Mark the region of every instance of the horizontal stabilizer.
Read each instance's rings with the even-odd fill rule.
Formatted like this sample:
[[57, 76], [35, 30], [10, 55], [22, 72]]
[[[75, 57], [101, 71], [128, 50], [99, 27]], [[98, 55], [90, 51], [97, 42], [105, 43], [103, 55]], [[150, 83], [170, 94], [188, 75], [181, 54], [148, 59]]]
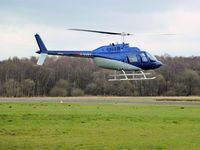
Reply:
[[47, 53], [41, 53], [37, 62], [37, 65], [43, 65], [44, 62], [47, 55]]

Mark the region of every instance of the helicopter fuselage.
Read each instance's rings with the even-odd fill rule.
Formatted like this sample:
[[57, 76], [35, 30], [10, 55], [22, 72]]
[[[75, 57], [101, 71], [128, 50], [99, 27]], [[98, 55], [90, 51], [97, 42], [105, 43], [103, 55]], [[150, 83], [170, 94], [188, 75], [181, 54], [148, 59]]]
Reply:
[[[115, 45], [102, 46], [92, 51], [72, 51], [58, 50], [60, 51], [48, 50], [47, 53], [49, 55], [59, 55], [66, 56], [81, 57], [92, 58], [97, 65], [98, 66], [106, 69], [121, 70], [128, 70], [128, 71], [132, 70], [136, 71], [143, 70], [147, 70], [159, 68], [162, 64], [162, 63], [155, 58], [155, 57], [148, 53], [144, 51], [141, 51], [139, 48], [135, 47], [131, 47], [130, 48], [128, 44], [117, 44]], [[42, 53], [39, 51], [37, 51], [37, 53]]]
[[157, 60], [154, 56], [149, 53], [145, 51], [141, 51], [139, 48], [135, 47], [129, 47], [129, 44], [123, 44], [125, 43], [119, 44], [111, 44], [106, 46], [102, 46], [94, 50], [90, 51], [86, 51], [82, 50], [83, 51], [55, 50], [47, 50], [39, 35], [37, 33], [35, 36], [40, 49], [40, 50], [35, 53], [43, 54], [41, 59], [42, 65], [47, 54], [48, 55], [53, 55], [70, 56], [77, 57], [92, 58], [97, 65], [98, 66], [103, 68], [116, 70], [133, 71], [137, 71], [154, 69], [158, 68], [163, 65], [162, 64], [161, 62]]

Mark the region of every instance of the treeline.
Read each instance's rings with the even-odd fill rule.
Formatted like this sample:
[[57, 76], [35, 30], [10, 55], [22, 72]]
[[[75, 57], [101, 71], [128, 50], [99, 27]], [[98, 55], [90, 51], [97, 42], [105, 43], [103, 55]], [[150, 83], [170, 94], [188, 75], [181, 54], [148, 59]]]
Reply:
[[30, 96], [72, 96], [95, 95], [133, 96], [181, 96], [200, 95], [200, 57], [172, 57], [168, 55], [165, 55], [157, 58], [165, 64], [160, 68], [154, 71], [150, 71], [157, 77], [155, 80], [137, 81], [108, 82], [109, 73], [110, 75], [114, 71], [98, 68], [92, 60], [93, 59], [87, 59], [67, 57], [48, 57], [45, 62], [44, 66], [36, 66], [37, 58], [35, 57], [20, 59], [16, 57], [6, 60], [0, 62], [0, 96], [11, 96], [15, 97]]

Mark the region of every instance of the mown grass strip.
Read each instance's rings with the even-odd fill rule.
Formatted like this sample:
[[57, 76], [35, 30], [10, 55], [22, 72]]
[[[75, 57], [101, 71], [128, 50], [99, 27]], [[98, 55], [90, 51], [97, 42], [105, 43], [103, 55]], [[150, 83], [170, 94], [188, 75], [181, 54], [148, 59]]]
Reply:
[[0, 149], [92, 149], [142, 149], [198, 149], [200, 146], [200, 130], [199, 126], [200, 122], [200, 110], [198, 106], [184, 106], [184, 108], [178, 106], [132, 105], [106, 104], [71, 104], [65, 103], [61, 104], [57, 103], [0, 103]]

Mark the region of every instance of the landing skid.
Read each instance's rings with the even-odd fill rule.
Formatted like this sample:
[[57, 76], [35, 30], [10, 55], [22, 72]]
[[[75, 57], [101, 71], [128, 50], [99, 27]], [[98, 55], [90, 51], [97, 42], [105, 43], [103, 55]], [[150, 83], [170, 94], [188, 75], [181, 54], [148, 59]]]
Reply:
[[122, 74], [117, 74], [116, 70], [115, 73], [113, 75], [109, 75], [114, 78], [107, 80], [110, 81], [119, 81], [134, 80], [152, 80], [156, 78], [157, 77], [148, 77], [145, 75], [150, 75], [150, 73], [144, 73], [143, 71], [139, 71], [139, 73], [134, 72], [132, 73], [128, 73], [127, 75], [127, 72], [126, 74], [124, 70], [120, 70], [124, 73]]

